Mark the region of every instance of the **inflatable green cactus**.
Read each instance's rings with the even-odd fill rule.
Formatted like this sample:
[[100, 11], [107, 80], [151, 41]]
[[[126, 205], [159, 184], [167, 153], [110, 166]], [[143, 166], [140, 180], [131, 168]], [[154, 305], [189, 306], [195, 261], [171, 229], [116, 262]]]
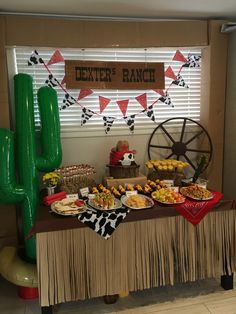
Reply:
[[[0, 202], [5, 204], [14, 203], [19, 203], [22, 211], [23, 230], [25, 237], [35, 222], [39, 199], [39, 183], [38, 172], [41, 171], [47, 172], [59, 167], [62, 158], [60, 138], [60, 126], [56, 92], [52, 88], [46, 87], [40, 88], [38, 92], [38, 101], [41, 124], [41, 141], [40, 156], [36, 151], [36, 137], [34, 117], [34, 107], [33, 96], [32, 79], [29, 75], [23, 74], [19, 74], [14, 77], [15, 89], [15, 117], [16, 123], [15, 128], [15, 132], [5, 129], [0, 129]], [[34, 261], [36, 256], [35, 237], [25, 241], [25, 246], [26, 256], [30, 261]]]

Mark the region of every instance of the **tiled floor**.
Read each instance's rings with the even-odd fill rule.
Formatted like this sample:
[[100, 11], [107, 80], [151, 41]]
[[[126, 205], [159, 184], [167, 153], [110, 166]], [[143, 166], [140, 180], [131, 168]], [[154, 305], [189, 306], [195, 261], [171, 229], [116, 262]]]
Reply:
[[[83, 301], [74, 302], [58, 305], [54, 307], [54, 313], [63, 314], [109, 314], [189, 314], [236, 314], [236, 289], [225, 291], [220, 287], [218, 280], [205, 280], [186, 284], [181, 285], [179, 284], [172, 287], [164, 287], [147, 290], [134, 293], [130, 293], [128, 297], [119, 299], [117, 303], [112, 305], [105, 305], [102, 298]], [[37, 300], [25, 301], [21, 299], [17, 296], [17, 290], [15, 286], [9, 283], [0, 277], [0, 314], [40, 314], [41, 310]]]

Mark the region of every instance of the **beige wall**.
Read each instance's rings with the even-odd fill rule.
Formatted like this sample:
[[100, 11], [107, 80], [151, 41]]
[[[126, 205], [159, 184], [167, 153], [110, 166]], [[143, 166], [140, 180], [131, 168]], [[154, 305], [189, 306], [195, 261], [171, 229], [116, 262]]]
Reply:
[[[128, 140], [130, 145], [130, 149], [135, 149], [137, 152], [135, 159], [137, 164], [140, 165], [140, 171], [145, 175], [146, 171], [144, 164], [148, 159], [147, 148], [148, 142], [150, 135], [130, 135], [126, 136], [105, 136], [93, 138], [66, 138], [62, 139], [63, 157], [63, 164], [66, 165], [82, 163], [89, 164], [94, 166], [96, 170], [95, 180], [100, 183], [106, 173], [107, 169], [106, 165], [109, 164], [109, 154], [112, 147], [116, 146], [116, 143], [120, 140]], [[73, 150], [73, 153], [70, 152]]]
[[[206, 46], [205, 54], [206, 66], [204, 92], [202, 103], [202, 110], [201, 120], [205, 127], [209, 128], [215, 150], [211, 171], [209, 172], [211, 187], [221, 191], [222, 186], [223, 140], [225, 93], [225, 70], [227, 58], [227, 35], [220, 34], [220, 26], [224, 21], [181, 21], [139, 22], [101, 22], [66, 20], [9, 16], [0, 16], [0, 102], [1, 106], [0, 127], [9, 127], [9, 115], [6, 62], [5, 46], [13, 46], [17, 45], [37, 47], [37, 46], [82, 48], [103, 47], [149, 47]], [[116, 144], [117, 140], [124, 137], [104, 137], [95, 138], [83, 138], [63, 139], [63, 164], [84, 163], [93, 164], [98, 170], [100, 178], [108, 160], [110, 148]], [[129, 137], [130, 147], [138, 150], [137, 162], [142, 165], [147, 158], [146, 151], [148, 136], [140, 136], [134, 135]], [[12, 227], [15, 222], [10, 214], [6, 219]], [[6, 234], [11, 228], [6, 227]], [[10, 207], [4, 207], [6, 211]], [[216, 133], [216, 123], [218, 128]]]
[[220, 28], [222, 24], [222, 21], [209, 21], [209, 46], [203, 49], [202, 84], [201, 117], [201, 122], [208, 131], [212, 140], [213, 148], [214, 151], [213, 158], [211, 165], [207, 171], [207, 176], [209, 180], [209, 186], [213, 189], [222, 191], [223, 161], [224, 137], [224, 122], [225, 108], [226, 86], [228, 41], [228, 35], [226, 34], [220, 33]]
[[236, 171], [236, 32], [230, 34], [229, 41], [228, 65], [227, 80], [227, 94], [226, 103], [225, 126], [225, 138], [224, 161], [224, 166], [223, 189], [224, 193], [229, 197], [236, 198], [236, 189], [235, 185]]

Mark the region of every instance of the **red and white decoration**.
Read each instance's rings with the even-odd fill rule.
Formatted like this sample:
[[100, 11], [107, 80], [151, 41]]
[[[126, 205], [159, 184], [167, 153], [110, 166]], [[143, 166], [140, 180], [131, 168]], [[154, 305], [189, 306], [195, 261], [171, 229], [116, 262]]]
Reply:
[[101, 95], [98, 96], [99, 111], [95, 112], [86, 107], [83, 103], [83, 100], [93, 94], [93, 90], [89, 89], [81, 89], [77, 98], [72, 96], [69, 91], [65, 87], [65, 78], [63, 78], [61, 82], [55, 77], [49, 67], [55, 63], [64, 62], [64, 58], [59, 50], [55, 51], [47, 63], [40, 57], [39, 53], [35, 50], [30, 57], [28, 61], [28, 66], [39, 65], [43, 65], [48, 73], [48, 77], [45, 84], [52, 88], [60, 88], [65, 94], [63, 101], [60, 107], [60, 110], [65, 110], [71, 106], [76, 105], [81, 107], [81, 127], [94, 115], [100, 116], [104, 124], [106, 135], [110, 132], [114, 122], [117, 120], [123, 119], [129, 128], [132, 134], [134, 131], [135, 118], [137, 115], [144, 114], [155, 123], [154, 105], [162, 103], [174, 108], [174, 104], [168, 91], [173, 85], [185, 88], [189, 88], [188, 84], [186, 83], [181, 75], [181, 71], [185, 68], [196, 68], [200, 67], [200, 62], [201, 56], [195, 54], [185, 57], [178, 49], [171, 60], [181, 63], [179, 70], [175, 73], [170, 65], [168, 66], [165, 72], [165, 77], [172, 80], [168, 87], [164, 90], [156, 89], [149, 92], [155, 92], [157, 96], [156, 100], [150, 104], [148, 100], [148, 93], [146, 92], [134, 97], [135, 101], [140, 104], [140, 110], [134, 114], [130, 115], [127, 115], [127, 111], [130, 103], [130, 99], [124, 99], [116, 100], [115, 104], [116, 104], [122, 113], [122, 117], [112, 117], [104, 115], [104, 111], [112, 104], [112, 99]]

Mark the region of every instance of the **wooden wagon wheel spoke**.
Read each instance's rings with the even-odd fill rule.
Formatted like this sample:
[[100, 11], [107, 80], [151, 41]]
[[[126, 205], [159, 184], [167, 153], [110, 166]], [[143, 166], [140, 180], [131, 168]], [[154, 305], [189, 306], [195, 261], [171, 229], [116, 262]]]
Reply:
[[164, 132], [169, 138], [174, 144], [176, 142], [174, 140], [171, 136], [163, 126], [163, 125], [160, 126], [161, 128]]
[[174, 153], [172, 153], [165, 158], [168, 159], [174, 155]]
[[192, 167], [195, 171], [197, 168], [196, 167], [192, 162], [186, 155], [186, 154], [183, 155], [184, 157], [187, 161]]
[[184, 119], [184, 120], [181, 132], [180, 141], [181, 143], [183, 140], [183, 138], [186, 124], [186, 119]]
[[185, 141], [185, 145], [187, 145], [202, 134], [203, 134], [203, 130], [200, 131], [190, 139], [186, 142]]
[[192, 152], [196, 152], [209, 154], [212, 152], [207, 150], [203, 150], [193, 149], [187, 148], [186, 151]]
[[[198, 154], [207, 154], [208, 156], [204, 169], [205, 170], [211, 161], [213, 148], [212, 147], [212, 143], [209, 135], [206, 129], [200, 124], [198, 122], [186, 117], [177, 117], [168, 119], [161, 123], [155, 128], [150, 137], [148, 144], [148, 153], [149, 159], [155, 159], [155, 153], [167, 159], [171, 158], [173, 155], [178, 160], [185, 159], [190, 165], [194, 172], [197, 168], [197, 164]], [[197, 148], [198, 142], [192, 142], [200, 136], [204, 137], [206, 140], [204, 148]], [[171, 132], [173, 124], [178, 126], [177, 131], [177, 136], [175, 129], [171, 135]], [[190, 134], [188, 133], [193, 133], [189, 139], [185, 141], [185, 134]], [[170, 141], [167, 145], [162, 141], [167, 140], [166, 135]], [[191, 158], [187, 156], [187, 152], [191, 153]], [[192, 144], [192, 148], [188, 147], [190, 143]]]
[[171, 149], [171, 146], [157, 145], [150, 145], [150, 147], [160, 148], [167, 149]]

